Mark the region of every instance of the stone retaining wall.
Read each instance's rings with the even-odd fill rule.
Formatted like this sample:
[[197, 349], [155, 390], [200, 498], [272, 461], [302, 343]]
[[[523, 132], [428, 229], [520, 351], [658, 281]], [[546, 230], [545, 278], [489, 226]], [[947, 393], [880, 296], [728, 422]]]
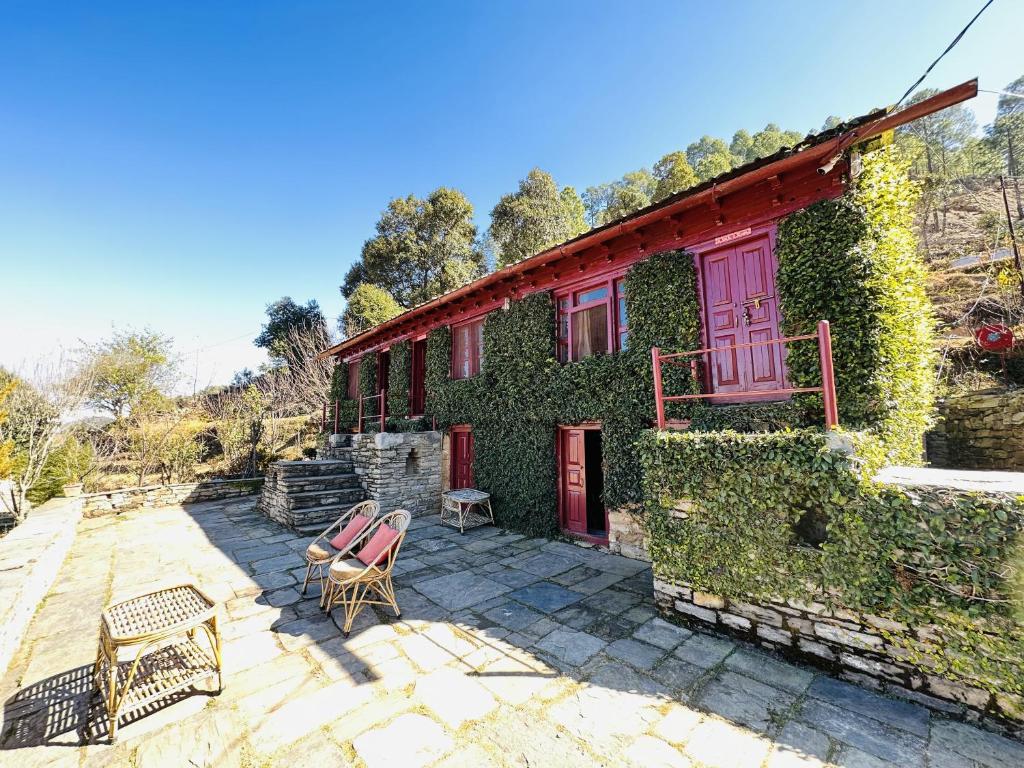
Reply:
[[640, 511], [634, 512], [628, 509], [608, 510], [608, 551], [630, 558], [649, 562], [651, 558], [648, 553], [647, 538]]
[[186, 503], [197, 503], [251, 495], [260, 492], [264, 481], [263, 477], [226, 480], [215, 480], [191, 483], [170, 484], [120, 489], [84, 495], [82, 499], [85, 517], [96, 517], [141, 508], [155, 508]]
[[58, 498], [31, 510], [24, 521], [0, 540], [0, 652], [0, 677], [8, 667], [38, 606], [49, 590], [75, 538], [76, 526], [82, 516], [83, 500]]
[[438, 431], [412, 433], [365, 433], [352, 436], [354, 470], [360, 478], [368, 498], [378, 500], [384, 513], [400, 507], [408, 508], [416, 515], [439, 513], [441, 500], [442, 436]]
[[937, 425], [926, 435], [927, 457], [932, 466], [977, 469], [1024, 470], [1024, 388], [1006, 391], [986, 391], [948, 398], [939, 404]]
[[687, 623], [709, 626], [790, 657], [811, 663], [852, 682], [916, 701], [935, 710], [973, 721], [992, 715], [1018, 725], [1011, 729], [1018, 738], [1024, 737], [1024, 698], [1005, 694], [996, 694], [933, 675], [911, 662], [905, 649], [891, 643], [885, 635], [930, 637], [941, 636], [941, 628], [933, 626], [911, 628], [885, 618], [842, 610], [830, 610], [822, 603], [760, 601], [754, 604], [696, 591], [687, 585], [667, 582], [656, 578], [654, 582], [655, 601], [662, 612], [680, 617]]

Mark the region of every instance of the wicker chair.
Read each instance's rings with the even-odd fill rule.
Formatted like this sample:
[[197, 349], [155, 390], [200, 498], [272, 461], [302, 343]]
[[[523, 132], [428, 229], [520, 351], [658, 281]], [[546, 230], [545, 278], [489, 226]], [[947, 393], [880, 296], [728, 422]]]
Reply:
[[348, 637], [355, 618], [363, 608], [369, 605], [390, 605], [397, 617], [401, 615], [396, 599], [392, 579], [392, 571], [411, 519], [411, 513], [403, 508], [381, 516], [359, 539], [369, 543], [382, 526], [388, 526], [397, 535], [377, 559], [368, 564], [357, 558], [337, 559], [330, 565], [327, 580], [326, 609], [328, 613], [338, 604], [343, 605], [345, 610], [344, 636]]
[[307, 587], [314, 569], [316, 570], [321, 587], [321, 606], [326, 588], [324, 568], [337, 559], [348, 554], [363, 537], [358, 535], [343, 549], [339, 550], [331, 545], [329, 537], [336, 533], [340, 533], [352, 518], [357, 515], [362, 515], [370, 521], [360, 534], [366, 533], [371, 527], [380, 510], [379, 503], [373, 499], [357, 503], [335, 521], [308, 546], [305, 553], [307, 567], [301, 594], [306, 594]]

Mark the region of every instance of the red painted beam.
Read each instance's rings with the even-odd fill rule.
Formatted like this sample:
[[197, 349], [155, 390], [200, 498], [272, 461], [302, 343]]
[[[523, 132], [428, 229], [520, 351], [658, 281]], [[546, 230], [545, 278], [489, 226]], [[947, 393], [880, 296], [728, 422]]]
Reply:
[[[970, 99], [977, 95], [978, 83], [975, 79], [942, 92], [900, 111], [886, 114], [831, 139], [753, 169], [739, 176], [696, 189], [689, 194], [669, 200], [659, 206], [588, 232], [569, 242], [556, 246], [411, 309], [399, 316], [319, 353], [321, 357], [350, 351], [354, 354], [363, 353], [373, 348], [372, 341], [385, 333], [389, 339], [401, 334], [395, 332], [414, 318], [424, 315], [441, 306], [466, 297], [482, 288], [509, 280], [517, 281], [520, 276], [538, 266], [553, 267], [566, 256], [596, 246], [607, 245], [609, 241], [701, 205], [712, 203], [717, 209], [723, 205], [722, 198], [777, 176], [833, 158], [850, 146], [927, 115]], [[723, 215], [716, 222], [720, 227], [731, 220]]]

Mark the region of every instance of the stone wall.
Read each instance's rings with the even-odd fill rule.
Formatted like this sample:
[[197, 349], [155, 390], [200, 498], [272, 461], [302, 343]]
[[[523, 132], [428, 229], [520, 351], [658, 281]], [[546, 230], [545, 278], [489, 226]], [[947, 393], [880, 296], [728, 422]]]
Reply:
[[1024, 389], [1003, 391], [987, 391], [949, 398], [939, 403], [937, 425], [926, 435], [927, 457], [932, 466], [971, 469], [1024, 470]]
[[442, 437], [438, 431], [414, 433], [379, 433], [357, 434], [352, 437], [352, 454], [355, 473], [359, 476], [367, 497], [379, 501], [383, 513], [398, 508], [407, 508], [416, 515], [439, 513], [441, 501]]
[[141, 508], [155, 508], [186, 503], [195, 503], [239, 497], [259, 493], [264, 481], [263, 477], [228, 480], [219, 480], [128, 488], [89, 494], [80, 497], [84, 505], [84, 516], [95, 517]]
[[992, 716], [1011, 723], [1009, 730], [1018, 738], [1024, 737], [1024, 700], [1017, 696], [997, 694], [935, 676], [908, 660], [906, 650], [890, 642], [886, 635], [937, 636], [942, 630], [934, 626], [909, 627], [885, 618], [842, 610], [830, 610], [822, 603], [760, 601], [754, 604], [696, 591], [686, 584], [672, 583], [654, 578], [655, 601], [662, 612], [682, 619], [685, 623], [705, 625], [775, 651], [787, 657], [809, 662], [851, 682], [913, 700], [941, 712], [973, 721]]
[[646, 533], [642, 520], [640, 510], [634, 511], [628, 509], [608, 510], [608, 551], [634, 559], [646, 561], [651, 561], [648, 551]]
[[2, 676], [19, 646], [26, 630], [40, 603], [48, 592], [75, 538], [76, 526], [82, 516], [83, 498], [57, 498], [31, 510], [23, 522], [0, 540], [0, 630], [0, 676]]

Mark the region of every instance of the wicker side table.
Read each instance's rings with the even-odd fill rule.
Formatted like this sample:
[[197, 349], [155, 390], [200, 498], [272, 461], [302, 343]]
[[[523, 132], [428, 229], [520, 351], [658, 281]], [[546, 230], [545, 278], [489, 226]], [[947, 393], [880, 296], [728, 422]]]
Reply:
[[464, 533], [467, 526], [471, 528], [488, 523], [494, 524], [494, 516], [491, 507], [489, 494], [475, 489], [465, 488], [442, 493], [441, 525], [448, 523], [459, 528], [460, 533]]
[[221, 640], [217, 622], [217, 604], [194, 585], [184, 584], [144, 594], [111, 605], [103, 612], [94, 675], [97, 690], [103, 698], [109, 718], [110, 740], [115, 741], [119, 717], [125, 713], [138, 710], [170, 695], [216, 677], [218, 694], [222, 689], [221, 658]]

